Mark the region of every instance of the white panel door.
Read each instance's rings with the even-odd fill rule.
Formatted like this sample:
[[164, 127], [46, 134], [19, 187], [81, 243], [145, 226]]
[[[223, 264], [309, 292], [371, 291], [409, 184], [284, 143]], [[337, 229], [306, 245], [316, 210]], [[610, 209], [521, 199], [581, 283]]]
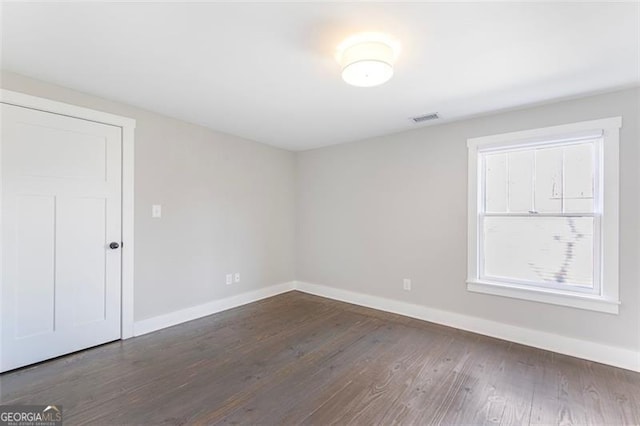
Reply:
[[2, 262], [0, 371], [5, 371], [103, 343], [119, 339], [121, 334], [121, 251], [114, 243], [121, 244], [121, 159], [122, 139], [121, 128], [71, 117], [3, 104], [0, 117], [2, 126], [1, 155], [2, 181]]

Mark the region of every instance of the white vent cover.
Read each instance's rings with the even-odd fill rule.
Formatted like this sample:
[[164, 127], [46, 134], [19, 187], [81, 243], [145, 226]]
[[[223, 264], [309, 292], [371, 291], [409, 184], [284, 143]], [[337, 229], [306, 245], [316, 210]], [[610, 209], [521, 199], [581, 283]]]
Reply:
[[431, 114], [427, 114], [410, 118], [416, 123], [420, 123], [426, 121], [438, 119], [439, 117], [438, 113], [429, 113]]

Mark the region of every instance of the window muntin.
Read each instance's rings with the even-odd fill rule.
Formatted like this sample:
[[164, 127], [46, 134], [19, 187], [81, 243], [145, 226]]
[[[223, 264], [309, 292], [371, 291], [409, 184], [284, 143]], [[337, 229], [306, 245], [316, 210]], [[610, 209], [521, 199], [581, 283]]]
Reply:
[[479, 183], [478, 204], [479, 278], [485, 281], [600, 295], [600, 250], [601, 182], [600, 170], [602, 137], [592, 137], [566, 142], [539, 141], [539, 143], [478, 150]]

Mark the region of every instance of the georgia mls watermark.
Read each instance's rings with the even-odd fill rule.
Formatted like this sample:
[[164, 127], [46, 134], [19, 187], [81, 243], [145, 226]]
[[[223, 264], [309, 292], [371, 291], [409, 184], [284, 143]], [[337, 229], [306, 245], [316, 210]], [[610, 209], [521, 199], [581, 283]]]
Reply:
[[0, 405], [0, 426], [62, 426], [62, 405]]

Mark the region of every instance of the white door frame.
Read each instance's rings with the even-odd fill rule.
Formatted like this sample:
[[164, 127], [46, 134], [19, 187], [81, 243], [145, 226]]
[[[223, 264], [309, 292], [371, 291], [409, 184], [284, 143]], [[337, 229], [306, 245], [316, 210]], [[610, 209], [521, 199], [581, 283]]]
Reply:
[[[133, 338], [134, 310], [134, 132], [137, 122], [133, 119], [34, 96], [8, 90], [0, 89], [0, 103], [23, 107], [120, 127], [122, 132], [122, 269], [121, 284], [122, 288], [121, 311], [121, 339]], [[3, 249], [0, 245], [0, 257]], [[0, 185], [0, 199], [2, 190]], [[0, 273], [0, 286], [2, 277]]]

